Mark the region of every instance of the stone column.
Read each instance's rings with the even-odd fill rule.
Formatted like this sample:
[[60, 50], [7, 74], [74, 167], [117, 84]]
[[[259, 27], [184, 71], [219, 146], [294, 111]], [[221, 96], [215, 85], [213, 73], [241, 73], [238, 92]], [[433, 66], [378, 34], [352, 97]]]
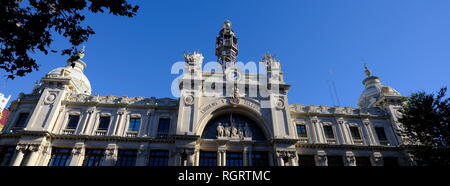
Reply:
[[144, 144], [141, 144], [138, 150], [136, 164], [136, 166], [146, 166], [146, 160], [148, 159], [149, 153], [148, 146]]
[[105, 152], [104, 160], [102, 164], [102, 166], [114, 166], [117, 159], [117, 148], [116, 144], [109, 144], [106, 149]]
[[16, 147], [16, 152], [15, 154], [11, 165], [14, 166], [20, 166], [22, 161], [23, 161], [24, 157], [24, 155], [28, 147], [28, 145], [24, 144], [18, 144]]
[[345, 166], [356, 166], [357, 163], [355, 157], [354, 153], [352, 151], [348, 151], [346, 152], [345, 161], [346, 159], [345, 164]]
[[321, 150], [319, 150], [318, 152], [317, 150], [316, 161], [316, 165], [319, 166], [328, 166], [327, 161], [327, 157], [325, 151]]
[[28, 148], [28, 149], [30, 153], [28, 160], [26, 163], [26, 166], [37, 166], [38, 160], [41, 153], [42, 148], [40, 144], [30, 144]]
[[376, 141], [373, 134], [372, 129], [370, 125], [371, 123], [369, 119], [364, 119], [363, 122], [364, 125], [363, 125], [366, 131], [368, 140], [370, 145], [375, 145], [376, 143]]
[[248, 159], [248, 152], [247, 148], [244, 148], [243, 151], [243, 166], [249, 166]]
[[247, 155], [248, 153], [248, 166], [253, 166], [252, 159], [252, 151], [253, 150], [249, 149]]
[[348, 137], [345, 125], [345, 122], [343, 118], [339, 118], [337, 119], [338, 127], [339, 131], [337, 131], [341, 134], [338, 134], [341, 138], [342, 139], [341, 144], [351, 144], [351, 142], [349, 138]]
[[199, 166], [200, 158], [200, 151], [197, 147], [195, 150], [195, 159], [194, 166]]
[[314, 139], [313, 137], [314, 143], [322, 143], [322, 133], [320, 131], [319, 121], [317, 117], [315, 116], [311, 118], [312, 128], [313, 133], [314, 131]]
[[275, 166], [274, 159], [274, 153], [273, 152], [269, 152], [269, 165], [271, 166]]
[[285, 166], [285, 163], [283, 158], [285, 157], [285, 152], [283, 151], [278, 151], [276, 152], [277, 158], [278, 167], [279, 166]]
[[296, 159], [297, 161], [297, 155], [296, 151], [291, 151], [287, 153], [289, 154], [289, 162], [290, 166], [298, 166]]
[[84, 160], [84, 156], [85, 148], [84, 143], [80, 142], [81, 143], [76, 143], [73, 149], [72, 150], [72, 158], [69, 165], [72, 166], [82, 166]]
[[87, 113], [86, 120], [81, 122], [82, 127], [80, 127], [80, 131], [78, 132], [74, 132], [77, 134], [89, 134], [90, 132], [89, 128], [91, 124], [92, 125], [96, 123], [92, 121], [96, 119], [94, 114], [95, 110], [95, 107], [91, 107], [85, 112]]
[[183, 166], [183, 164], [181, 155], [181, 151], [179, 149], [175, 149], [173, 153], [173, 162], [174, 160], [173, 165], [176, 166]]
[[221, 162], [222, 166], [227, 166], [226, 163], [226, 150], [222, 150], [222, 164]]
[[222, 166], [222, 154], [221, 150], [218, 150], [217, 153], [217, 166]]
[[185, 152], [187, 156], [187, 166], [194, 166], [194, 156], [195, 152], [194, 149], [188, 149], [186, 150], [185, 151]]

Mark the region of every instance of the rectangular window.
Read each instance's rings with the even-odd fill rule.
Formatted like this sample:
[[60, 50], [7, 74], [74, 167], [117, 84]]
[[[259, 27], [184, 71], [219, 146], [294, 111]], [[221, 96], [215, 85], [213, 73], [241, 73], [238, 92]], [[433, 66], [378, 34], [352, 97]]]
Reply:
[[349, 127], [352, 137], [354, 140], [361, 140], [361, 136], [360, 134], [359, 127], [355, 126], [350, 126], [352, 127]]
[[200, 160], [199, 165], [202, 166], [217, 166], [217, 152], [214, 152], [200, 151]]
[[387, 141], [386, 133], [385, 132], [384, 127], [375, 127], [375, 130], [378, 138], [381, 144], [383, 141]]
[[307, 167], [316, 166], [315, 162], [315, 158], [314, 155], [298, 155], [299, 159], [298, 160], [299, 166], [305, 166]]
[[104, 150], [98, 149], [86, 149], [84, 163], [83, 161], [83, 166], [100, 166], [102, 163], [103, 162]]
[[119, 148], [118, 155], [116, 163], [116, 166], [135, 166], [137, 157], [137, 150], [120, 150]]
[[104, 116], [106, 117], [100, 117], [100, 122], [98, 128], [98, 130], [108, 130], [108, 129], [110, 122], [110, 117], [108, 116]]
[[157, 132], [157, 138], [167, 138], [168, 136], [170, 124], [170, 119], [161, 118], [159, 121]]
[[4, 147], [0, 147], [0, 166], [9, 166], [11, 164], [12, 158], [15, 152], [15, 147], [13, 146], [2, 146]]
[[343, 157], [341, 156], [327, 156], [328, 167], [329, 166], [344, 166]]
[[29, 113], [20, 113], [18, 119], [17, 119], [15, 127], [25, 127], [27, 121], [29, 116]]
[[70, 115], [69, 118], [68, 122], [67, 129], [76, 129], [79, 122], [80, 116], [78, 115]]
[[139, 131], [141, 119], [139, 118], [130, 118], [130, 122], [128, 131]]
[[226, 166], [243, 166], [243, 153], [241, 152], [226, 152]]
[[150, 153], [149, 162], [149, 166], [168, 166], [169, 155], [169, 151], [165, 150], [151, 150]]
[[328, 125], [324, 126], [323, 127], [326, 138], [332, 139], [336, 138], [334, 136], [334, 134], [332, 126]]
[[298, 137], [307, 137], [307, 134], [306, 125], [296, 125], [297, 133]]
[[370, 157], [357, 157], [359, 156], [355, 157], [356, 161], [356, 166], [361, 166], [365, 167], [372, 166], [371, 164]]
[[252, 166], [269, 166], [268, 156], [268, 152], [252, 152], [251, 155]]
[[52, 151], [51, 159], [48, 166], [69, 166], [72, 156], [71, 151], [72, 153], [72, 149], [66, 148], [53, 148]]

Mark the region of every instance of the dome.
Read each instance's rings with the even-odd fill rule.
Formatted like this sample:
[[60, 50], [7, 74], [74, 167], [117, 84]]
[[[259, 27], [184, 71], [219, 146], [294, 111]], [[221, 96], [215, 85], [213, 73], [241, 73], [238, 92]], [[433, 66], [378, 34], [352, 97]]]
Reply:
[[46, 74], [45, 78], [70, 78], [70, 83], [69, 88], [73, 90], [77, 94], [83, 94], [90, 95], [91, 93], [91, 87], [89, 79], [85, 76], [83, 71], [86, 66], [86, 64], [80, 60], [77, 61], [72, 63], [68, 62], [67, 66], [58, 68], [55, 69]]
[[363, 108], [373, 107], [373, 104], [378, 101], [381, 97], [386, 96], [401, 96], [400, 93], [391, 87], [384, 85], [380, 82], [380, 78], [375, 76], [369, 76], [362, 82], [365, 86], [364, 90], [360, 96], [358, 103], [359, 108], [360, 107], [365, 107]]

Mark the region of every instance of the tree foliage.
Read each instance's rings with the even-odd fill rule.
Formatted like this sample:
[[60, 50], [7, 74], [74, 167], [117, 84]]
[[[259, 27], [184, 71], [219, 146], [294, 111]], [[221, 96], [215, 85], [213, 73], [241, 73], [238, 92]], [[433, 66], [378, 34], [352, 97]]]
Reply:
[[428, 94], [424, 92], [413, 93], [408, 99], [407, 104], [405, 104], [401, 110], [402, 116], [399, 120], [402, 124], [402, 129], [401, 134], [410, 139], [414, 148], [413, 154], [418, 163], [424, 165], [443, 165], [447, 166], [450, 165], [450, 153], [449, 149], [450, 139], [450, 129], [449, 125], [450, 115], [450, 98], [445, 98], [446, 94], [447, 88], [442, 88], [436, 95], [432, 93]]
[[[89, 26], [82, 27], [82, 24], [85, 19], [84, 13], [88, 12], [99, 13], [108, 12], [114, 15], [131, 17], [135, 16], [139, 7], [127, 3], [127, 0], [31, 0], [27, 1], [19, 0], [0, 0], [0, 69], [8, 73], [7, 77], [13, 79], [18, 76], [23, 76], [39, 68], [37, 61], [30, 56], [30, 52], [40, 52], [47, 54], [50, 52], [61, 52], [61, 54], [70, 56], [70, 60], [74, 60], [78, 59], [77, 53], [79, 52], [77, 48], [82, 43], [87, 41], [90, 36], [96, 32]], [[53, 33], [57, 33], [68, 39], [71, 44], [70, 48], [60, 50], [60, 51], [50, 48]]]

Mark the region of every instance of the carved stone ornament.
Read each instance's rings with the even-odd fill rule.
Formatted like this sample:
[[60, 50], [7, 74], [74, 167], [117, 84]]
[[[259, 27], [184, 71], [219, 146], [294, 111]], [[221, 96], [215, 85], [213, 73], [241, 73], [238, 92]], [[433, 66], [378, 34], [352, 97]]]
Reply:
[[81, 146], [75, 146], [72, 150], [72, 154], [75, 155], [80, 155], [82, 151], [83, 147]]
[[345, 121], [342, 117], [337, 119], [337, 123], [341, 125], [345, 123]]
[[347, 164], [351, 166], [356, 165], [355, 162], [356, 164], [356, 160], [354, 155], [353, 152], [346, 152], [346, 158]]
[[194, 104], [194, 101], [195, 99], [193, 95], [188, 95], [186, 96], [185, 96], [183, 100], [184, 100], [185, 105], [188, 105], [189, 106]]
[[56, 101], [57, 93], [53, 92], [50, 92], [52, 93], [48, 93], [50, 94], [46, 96], [44, 102], [46, 104], [50, 104], [54, 103], [55, 99]]
[[16, 146], [16, 150], [21, 152], [25, 152], [28, 148], [28, 145], [26, 144], [19, 144]]
[[114, 156], [115, 152], [115, 148], [111, 147], [108, 147], [105, 151], [105, 156], [110, 157]]
[[231, 99], [230, 98], [230, 103], [234, 105], [235, 105], [239, 104], [240, 100], [239, 99], [239, 90], [236, 86], [233, 90], [233, 95]]
[[41, 150], [41, 146], [38, 144], [30, 144], [28, 148], [28, 150], [33, 151], [31, 152], [36, 152], [40, 150]]
[[285, 108], [285, 104], [283, 100], [284, 99], [278, 99], [276, 102], [275, 107], [279, 110], [284, 109]]
[[143, 145], [140, 145], [139, 149], [138, 150], [138, 156], [141, 156], [146, 157], [148, 153], [148, 149]]

